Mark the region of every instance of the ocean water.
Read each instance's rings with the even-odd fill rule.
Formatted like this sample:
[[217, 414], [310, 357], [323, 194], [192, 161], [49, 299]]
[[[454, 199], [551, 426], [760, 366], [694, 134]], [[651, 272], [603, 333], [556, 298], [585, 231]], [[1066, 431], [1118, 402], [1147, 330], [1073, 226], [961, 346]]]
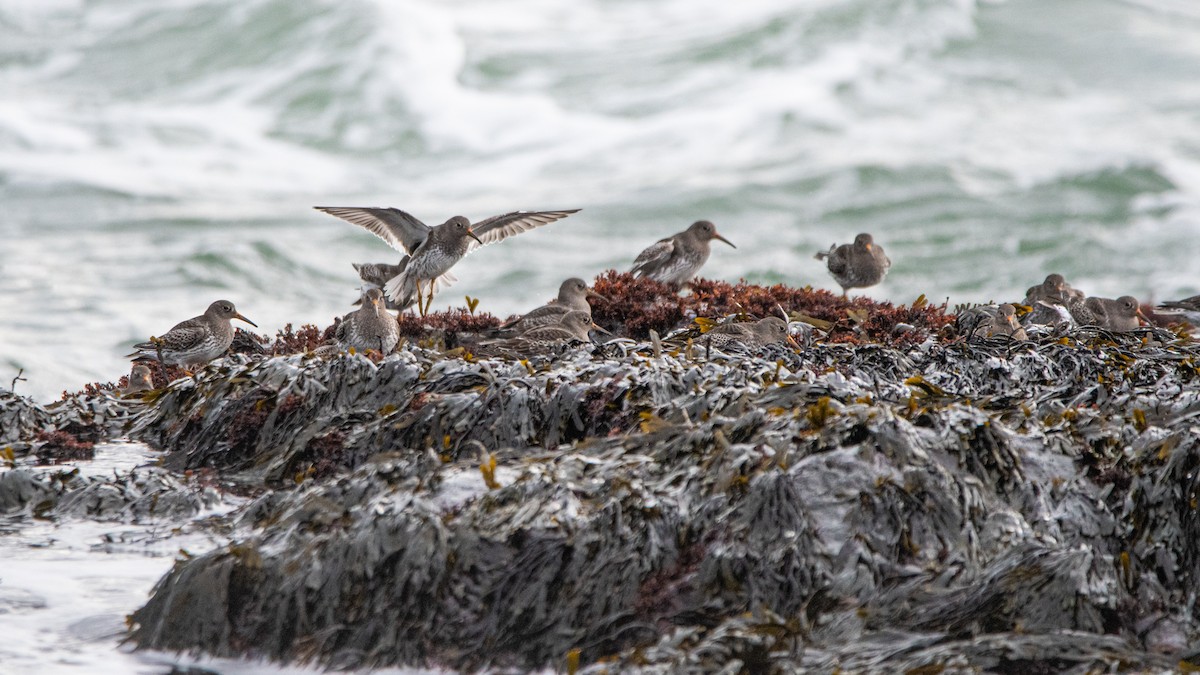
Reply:
[[287, 322], [327, 324], [357, 297], [353, 262], [395, 261], [399, 256], [365, 231], [310, 209], [314, 205], [390, 205], [437, 224], [454, 213], [476, 218], [518, 209], [583, 208], [571, 218], [475, 253], [454, 270], [461, 280], [434, 303], [444, 307], [477, 296], [483, 309], [504, 315], [546, 300], [564, 277], [626, 268], [642, 247], [703, 217], [713, 220], [738, 249], [716, 244], [705, 274], [720, 278], [835, 287], [812, 253], [870, 230], [894, 260], [891, 276], [870, 295], [906, 303], [920, 295], [957, 302], [1012, 299], [1054, 270], [1091, 294], [1159, 300], [1200, 293], [1200, 5], [1190, 0], [742, 0], [111, 0], [0, 0], [0, 387], [24, 369], [17, 391], [44, 399], [126, 373], [129, 346], [226, 297], [270, 334]]

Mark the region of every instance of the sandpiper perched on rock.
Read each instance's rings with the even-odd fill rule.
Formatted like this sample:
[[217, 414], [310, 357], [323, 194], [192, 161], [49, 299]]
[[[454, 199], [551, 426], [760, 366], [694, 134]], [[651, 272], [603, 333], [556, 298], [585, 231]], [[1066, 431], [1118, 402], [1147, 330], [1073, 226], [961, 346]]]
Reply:
[[[383, 289], [388, 281], [403, 272], [407, 261], [407, 255], [400, 264], [376, 263], [351, 263], [365, 286]], [[384, 297], [384, 305], [386, 309], [394, 311], [401, 311], [406, 308]], [[363, 300], [362, 296], [353, 303], [360, 306]]]
[[405, 309], [415, 303], [422, 314], [426, 311], [437, 287], [447, 285], [456, 279], [447, 272], [464, 256], [479, 247], [496, 242], [576, 213], [579, 209], [533, 212], [516, 212], [490, 217], [473, 225], [464, 216], [453, 216], [440, 226], [430, 227], [412, 215], [395, 208], [361, 207], [313, 207], [319, 210], [363, 227], [406, 255], [400, 263], [401, 271], [383, 284], [386, 297]]
[[588, 302], [588, 297], [606, 299], [588, 287], [581, 278], [569, 278], [562, 283], [555, 299], [499, 327], [497, 334], [518, 334], [542, 326], [557, 324], [566, 313], [573, 311], [584, 311], [590, 315], [591, 307]]
[[1167, 301], [1157, 307], [1158, 314], [1172, 318], [1179, 318], [1195, 326], [1200, 327], [1200, 295], [1196, 295], [1176, 301]]
[[1008, 303], [997, 306], [992, 305], [973, 308], [975, 322], [970, 331], [969, 337], [987, 337], [1008, 336], [1015, 340], [1028, 340], [1025, 330], [1017, 320], [1015, 306]]
[[1133, 296], [1122, 296], [1116, 299], [1089, 297], [1084, 300], [1073, 300], [1068, 306], [1069, 311], [1078, 324], [1097, 326], [1113, 332], [1129, 332], [1139, 327], [1142, 315], [1138, 301]]
[[882, 247], [875, 244], [871, 234], [863, 233], [856, 236], [853, 244], [832, 245], [828, 251], [817, 253], [814, 257], [819, 260], [827, 259], [827, 267], [830, 273], [843, 289], [843, 297], [848, 297], [848, 290], [852, 288], [864, 288], [878, 284], [884, 279], [891, 265], [891, 261], [886, 255]]
[[606, 334], [610, 332], [594, 323], [588, 311], [574, 310], [560, 316], [558, 323], [532, 328], [517, 336], [505, 339], [489, 341], [481, 344], [488, 347], [519, 352], [543, 351], [547, 349], [580, 342], [591, 342], [590, 331], [595, 330]]
[[632, 270], [636, 277], [643, 277], [675, 286], [682, 286], [693, 278], [710, 256], [710, 240], [717, 239], [735, 248], [737, 247], [718, 233], [714, 224], [705, 219], [694, 223], [686, 230], [658, 241], [641, 252], [635, 260]]
[[342, 345], [361, 351], [372, 349], [377, 350], [386, 355], [394, 350], [399, 341], [399, 326], [396, 318], [389, 313], [384, 306], [384, 298], [381, 289], [371, 287], [367, 289], [363, 296], [364, 302], [361, 308], [346, 315], [336, 329], [335, 336]]
[[760, 348], [783, 341], [798, 347], [789, 332], [787, 323], [779, 317], [768, 317], [755, 322], [720, 324], [702, 335], [701, 341], [709, 346], [725, 350], [731, 348]]
[[1062, 322], [1062, 310], [1069, 305], [1084, 300], [1084, 294], [1067, 283], [1061, 274], [1053, 273], [1048, 275], [1042, 283], [1028, 288], [1022, 304], [1032, 309], [1020, 321], [1025, 324], [1035, 324], [1052, 325]]
[[161, 360], [164, 364], [186, 366], [203, 364], [226, 353], [233, 340], [234, 330], [231, 324], [231, 319], [238, 319], [256, 327], [254, 323], [239, 313], [231, 301], [219, 300], [210, 304], [204, 314], [178, 323], [162, 336], [134, 345], [136, 351], [129, 355], [138, 360]]
[[126, 396], [137, 393], [154, 389], [150, 368], [146, 365], [142, 363], [135, 363], [132, 368], [125, 387], [121, 388], [118, 393], [121, 396]]

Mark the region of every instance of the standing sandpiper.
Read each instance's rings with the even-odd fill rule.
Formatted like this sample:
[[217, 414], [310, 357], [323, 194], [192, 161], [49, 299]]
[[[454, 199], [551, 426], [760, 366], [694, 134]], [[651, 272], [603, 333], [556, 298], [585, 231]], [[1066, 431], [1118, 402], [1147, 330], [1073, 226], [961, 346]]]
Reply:
[[710, 240], [717, 239], [735, 248], [733, 244], [718, 233], [715, 226], [710, 221], [702, 220], [694, 223], [687, 229], [670, 237], [662, 239], [644, 250], [635, 259], [632, 271], [639, 278], [644, 277], [659, 282], [679, 287], [691, 280], [707, 260], [710, 254]]
[[377, 288], [368, 288], [363, 297], [362, 307], [346, 315], [343, 320], [337, 327], [335, 337], [342, 344], [358, 351], [377, 350], [386, 355], [392, 352], [399, 341], [399, 326], [396, 319], [385, 309], [383, 293]]
[[383, 285], [387, 298], [406, 308], [416, 303], [421, 314], [426, 312], [438, 285], [446, 286], [456, 279], [447, 272], [464, 256], [479, 247], [496, 242], [576, 213], [579, 209], [537, 212], [514, 212], [485, 219], [473, 225], [463, 216], [454, 216], [441, 225], [432, 228], [410, 214], [395, 208], [357, 207], [313, 207], [319, 210], [363, 227], [406, 255], [400, 264], [403, 269]]
[[231, 301], [219, 300], [210, 305], [204, 314], [178, 323], [162, 336], [134, 345], [136, 351], [131, 356], [138, 360], [161, 360], [164, 364], [186, 366], [203, 364], [224, 354], [233, 342], [234, 330], [230, 320], [238, 319], [256, 327], [254, 323], [240, 314]]
[[830, 273], [843, 289], [843, 297], [848, 297], [848, 290], [852, 288], [864, 288], [878, 284], [884, 279], [891, 265], [890, 259], [886, 255], [882, 247], [874, 244], [872, 235], [863, 233], [856, 236], [853, 244], [833, 245], [827, 252], [819, 252], [814, 257], [819, 260], [827, 259], [827, 266]]

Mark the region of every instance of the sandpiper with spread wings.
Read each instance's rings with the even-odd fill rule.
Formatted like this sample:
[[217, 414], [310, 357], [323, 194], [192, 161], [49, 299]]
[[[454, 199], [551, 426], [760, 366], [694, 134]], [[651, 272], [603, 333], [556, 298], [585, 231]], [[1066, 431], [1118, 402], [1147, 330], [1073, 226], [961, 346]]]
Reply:
[[319, 210], [365, 228], [405, 255], [400, 264], [403, 270], [386, 282], [384, 290], [387, 297], [406, 308], [415, 302], [422, 314], [427, 311], [436, 287], [448, 285], [456, 279], [448, 272], [464, 255], [480, 247], [558, 220], [576, 212], [580, 209], [531, 212], [514, 212], [491, 217], [473, 224], [464, 216], [454, 216], [441, 225], [430, 227], [409, 213], [393, 208], [361, 207], [313, 207]]

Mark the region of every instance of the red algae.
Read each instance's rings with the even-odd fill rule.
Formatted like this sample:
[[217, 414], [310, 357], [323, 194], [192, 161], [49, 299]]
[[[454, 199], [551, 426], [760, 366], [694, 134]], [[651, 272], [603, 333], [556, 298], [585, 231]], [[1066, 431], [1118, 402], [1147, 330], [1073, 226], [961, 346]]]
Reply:
[[43, 461], [55, 464], [77, 460], [89, 460], [94, 458], [94, 442], [80, 439], [66, 430], [48, 431], [43, 430], [36, 434], [35, 439], [42, 444], [35, 453]]
[[741, 281], [735, 284], [716, 280], [696, 279], [689, 284], [692, 293], [678, 295], [668, 286], [645, 279], [635, 279], [632, 274], [608, 271], [595, 280], [595, 290], [610, 299], [593, 304], [593, 318], [597, 323], [615, 334], [636, 339], [646, 339], [652, 329], [661, 334], [683, 326], [687, 318], [696, 317], [718, 318], [732, 314], [745, 314], [748, 319], [779, 315], [780, 311], [795, 312], [832, 324], [827, 337], [828, 341], [856, 343], [871, 341], [892, 344], [910, 343], [924, 338], [922, 334], [935, 334], [954, 321], [954, 317], [946, 312], [946, 305], [935, 306], [922, 303], [911, 306], [898, 306], [861, 297], [847, 299], [831, 291], [809, 287], [795, 288], [780, 284], [764, 286]]
[[430, 313], [423, 317], [411, 312], [401, 313], [398, 320], [402, 337], [412, 338], [424, 336], [429, 331], [439, 331], [445, 333], [478, 333], [498, 327], [501, 322], [497, 317], [485, 312], [471, 312], [466, 309], [460, 308]]
[[297, 330], [293, 330], [293, 324], [289, 323], [282, 329], [277, 332], [276, 339], [271, 345], [269, 351], [271, 355], [281, 355], [310, 352], [333, 338], [341, 319], [335, 319], [333, 324], [323, 330], [311, 324], [305, 324]]

